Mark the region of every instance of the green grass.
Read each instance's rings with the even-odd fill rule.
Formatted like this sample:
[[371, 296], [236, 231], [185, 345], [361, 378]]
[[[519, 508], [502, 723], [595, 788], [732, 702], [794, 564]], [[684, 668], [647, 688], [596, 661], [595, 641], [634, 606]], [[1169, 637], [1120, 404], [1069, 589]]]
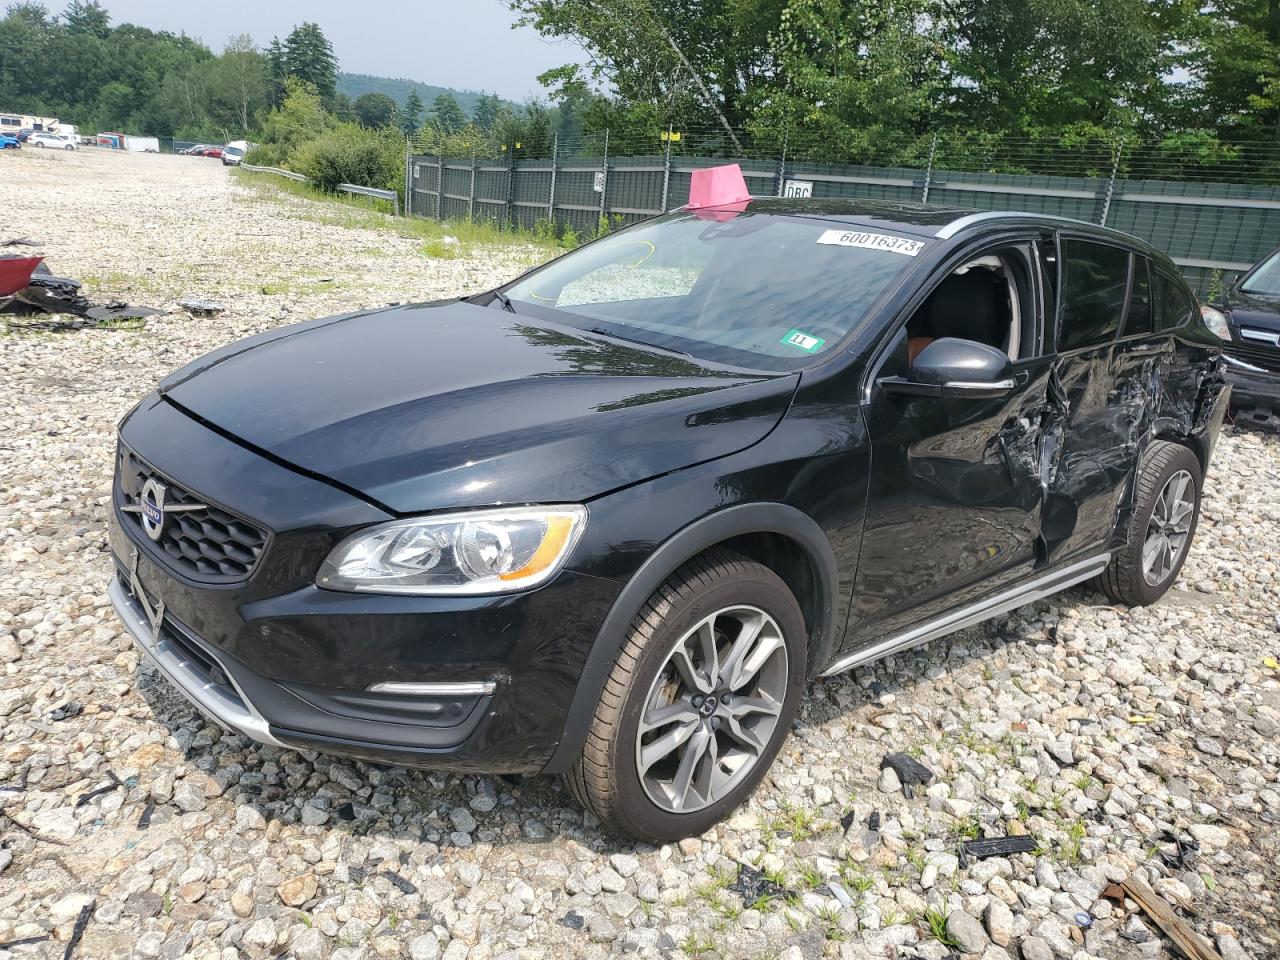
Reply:
[[1068, 825], [1067, 832], [1067, 839], [1060, 848], [1060, 859], [1065, 863], [1071, 865], [1076, 864], [1080, 859], [1082, 843], [1087, 833], [1086, 827], [1083, 820], [1077, 820]]
[[952, 949], [958, 948], [958, 944], [949, 934], [947, 930], [947, 921], [948, 913], [944, 910], [937, 908], [929, 908], [924, 914], [923, 919], [933, 937], [940, 942]]
[[[346, 194], [327, 194], [310, 185], [275, 176], [236, 169], [233, 173], [250, 191], [255, 200], [282, 205], [290, 217], [332, 226], [380, 231], [420, 241], [424, 256], [448, 259], [464, 258], [481, 248], [514, 246], [529, 249], [532, 260], [543, 259], [581, 242], [575, 233], [558, 239], [550, 226], [530, 231], [499, 224], [494, 221], [473, 222], [465, 220], [440, 221], [421, 217], [395, 217], [388, 215], [385, 202]], [[290, 197], [312, 201], [304, 205], [289, 202]]]
[[873, 888], [875, 883], [874, 878], [865, 874], [858, 873], [851, 875], [846, 875], [846, 882], [851, 892], [860, 896], [864, 894]]
[[801, 841], [810, 838], [822, 830], [811, 812], [801, 807], [794, 807], [784, 804], [779, 815], [766, 822], [763, 828], [767, 836], [775, 837], [787, 834], [793, 841]]
[[799, 871], [797, 876], [798, 884], [806, 889], [815, 889], [823, 884], [823, 880], [822, 875], [815, 869], [811, 867], [804, 867]]
[[680, 942], [679, 947], [684, 953], [691, 957], [698, 957], [704, 954], [715, 950], [716, 946], [714, 942], [710, 940], [702, 940], [692, 932]]

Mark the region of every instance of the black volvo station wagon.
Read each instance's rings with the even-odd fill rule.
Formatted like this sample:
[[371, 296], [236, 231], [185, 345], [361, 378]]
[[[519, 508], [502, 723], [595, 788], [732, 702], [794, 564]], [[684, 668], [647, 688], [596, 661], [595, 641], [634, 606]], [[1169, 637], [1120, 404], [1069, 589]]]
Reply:
[[286, 327], [218, 350], [169, 376], [121, 422], [111, 543], [119, 568], [109, 594], [134, 639], [179, 690], [222, 725], [263, 743], [412, 766], [562, 775], [578, 799], [612, 828], [653, 841], [700, 833], [739, 804], [765, 775], [793, 720], [806, 683], [929, 640], [1087, 580], [1128, 605], [1155, 602], [1177, 577], [1196, 528], [1203, 481], [1228, 402], [1219, 345], [1170, 259], [1137, 239], [1091, 225], [1030, 214], [982, 213], [874, 202], [754, 200], [727, 208], [677, 211], [612, 234], [481, 296], [368, 311]]

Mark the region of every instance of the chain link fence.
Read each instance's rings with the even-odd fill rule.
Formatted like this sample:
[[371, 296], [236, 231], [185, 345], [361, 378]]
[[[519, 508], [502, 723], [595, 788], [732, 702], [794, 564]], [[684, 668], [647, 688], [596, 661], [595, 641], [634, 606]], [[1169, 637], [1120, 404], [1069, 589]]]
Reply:
[[[740, 163], [751, 194], [759, 196], [803, 195], [926, 203], [978, 210], [1016, 210], [1070, 217], [1106, 225], [1143, 238], [1172, 257], [1202, 296], [1211, 297], [1280, 242], [1280, 145], [1203, 142], [1196, 139], [1147, 143], [940, 136], [882, 148], [895, 162], [834, 163], [813, 161], [814, 145], [780, 139], [776, 156], [761, 156], [762, 136], [742, 134], [751, 148], [729, 157], [725, 134], [669, 131], [661, 131], [651, 152], [615, 154], [610, 145], [645, 146], [633, 136], [615, 139], [606, 134], [564, 140], [551, 136], [549, 150], [526, 149], [522, 143], [475, 151], [466, 157], [410, 152], [406, 159], [406, 211], [439, 219], [481, 219], [528, 229], [547, 222], [582, 237], [673, 209], [687, 202], [692, 171], [734, 160]], [[916, 164], [901, 163], [902, 156], [918, 158]]]

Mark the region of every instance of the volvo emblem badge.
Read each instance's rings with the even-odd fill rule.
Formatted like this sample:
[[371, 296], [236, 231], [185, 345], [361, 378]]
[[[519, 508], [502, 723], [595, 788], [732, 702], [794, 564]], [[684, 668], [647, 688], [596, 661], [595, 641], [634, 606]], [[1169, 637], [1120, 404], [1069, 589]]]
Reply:
[[169, 514], [184, 512], [195, 512], [207, 509], [204, 504], [175, 504], [166, 502], [167, 487], [153, 477], [146, 480], [142, 487], [136, 504], [128, 504], [121, 507], [121, 511], [139, 514], [142, 528], [149, 538], [154, 541], [159, 541], [164, 531], [166, 520]]
[[165, 505], [166, 487], [154, 478], [150, 478], [145, 483], [142, 489], [140, 499], [142, 527], [152, 541], [158, 541], [162, 535], [165, 519]]

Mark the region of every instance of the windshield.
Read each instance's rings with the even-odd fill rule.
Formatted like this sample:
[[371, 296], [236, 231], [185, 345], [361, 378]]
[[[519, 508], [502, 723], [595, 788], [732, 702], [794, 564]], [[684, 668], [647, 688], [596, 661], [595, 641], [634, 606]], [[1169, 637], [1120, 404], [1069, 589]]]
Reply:
[[913, 264], [923, 242], [897, 234], [870, 232], [823, 220], [747, 212], [703, 211], [671, 214], [619, 232], [548, 264], [505, 290], [514, 311], [683, 353], [712, 362], [774, 370], [792, 370], [833, 349], [858, 323], [891, 282]]
[[243, 148], [235, 147], [228, 147], [224, 148], [224, 155], [229, 155], [235, 157], [243, 156], [245, 152]]
[[1280, 296], [1280, 251], [1279, 250], [1257, 266], [1252, 274], [1238, 288], [1245, 292], [1270, 296]]

